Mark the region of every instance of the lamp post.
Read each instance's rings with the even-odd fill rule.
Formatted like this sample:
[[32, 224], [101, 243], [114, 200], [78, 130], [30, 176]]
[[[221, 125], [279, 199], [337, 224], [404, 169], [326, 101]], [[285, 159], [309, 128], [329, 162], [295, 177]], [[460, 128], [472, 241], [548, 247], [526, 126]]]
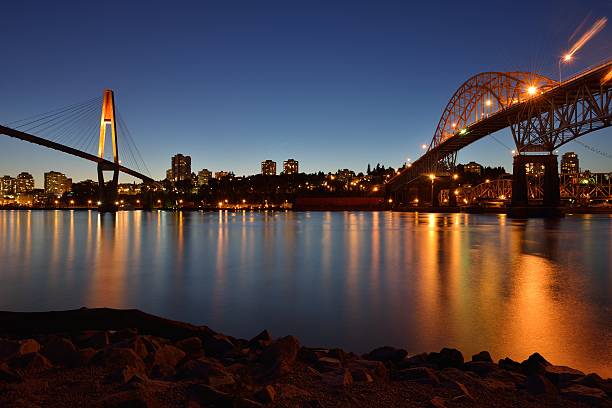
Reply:
[[572, 57], [572, 55], [568, 53], [569, 54], [565, 54], [562, 58], [560, 58], [558, 62], [559, 76], [559, 83], [563, 82], [562, 81], [561, 68], [561, 63], [563, 62], [568, 63], [571, 61]]
[[435, 176], [434, 174], [430, 174], [429, 177], [431, 181], [431, 203], [432, 209], [434, 206], [434, 184]]

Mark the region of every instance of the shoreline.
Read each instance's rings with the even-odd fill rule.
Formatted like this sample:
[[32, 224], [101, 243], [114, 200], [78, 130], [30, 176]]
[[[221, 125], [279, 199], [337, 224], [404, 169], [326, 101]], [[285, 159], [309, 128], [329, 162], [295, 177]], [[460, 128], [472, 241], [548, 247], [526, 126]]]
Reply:
[[523, 406], [612, 407], [612, 379], [604, 379], [594, 373], [588, 374], [569, 367], [556, 366], [536, 352], [521, 363], [505, 357], [495, 362], [485, 350], [467, 359], [459, 350], [449, 348], [410, 356], [405, 350], [383, 345], [361, 356], [341, 349], [315, 348], [304, 346], [293, 335], [275, 339], [266, 329], [251, 339], [240, 339], [214, 331], [206, 326], [197, 326], [148, 314], [138, 310], [92, 309], [81, 308], [76, 310], [41, 312], [0, 312], [0, 406], [94, 406], [109, 407], [132, 406], [156, 407], [167, 406], [187, 407], [212, 406], [232, 407], [289, 406], [312, 407], [341, 406], [397, 406], [420, 407], [487, 406], [508, 407]]

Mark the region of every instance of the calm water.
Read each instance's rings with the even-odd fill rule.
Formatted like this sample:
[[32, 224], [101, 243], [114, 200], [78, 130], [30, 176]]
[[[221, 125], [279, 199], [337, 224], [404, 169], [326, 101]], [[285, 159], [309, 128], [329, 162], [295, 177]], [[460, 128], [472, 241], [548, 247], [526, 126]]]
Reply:
[[612, 377], [612, 218], [607, 216], [571, 216], [559, 221], [530, 220], [526, 222], [493, 215], [382, 213], [373, 212], [253, 213], [201, 213], [127, 212], [101, 216], [96, 212], [28, 212], [0, 211], [0, 309], [25, 311], [93, 307], [139, 308], [152, 313], [205, 325], [235, 336], [249, 337], [266, 327], [275, 335], [295, 334], [307, 345], [340, 346], [359, 353], [387, 343], [415, 352], [436, 350], [444, 346], [457, 347], [469, 355], [486, 348], [497, 358], [508, 356], [519, 360], [538, 350], [555, 363], [566, 364]]

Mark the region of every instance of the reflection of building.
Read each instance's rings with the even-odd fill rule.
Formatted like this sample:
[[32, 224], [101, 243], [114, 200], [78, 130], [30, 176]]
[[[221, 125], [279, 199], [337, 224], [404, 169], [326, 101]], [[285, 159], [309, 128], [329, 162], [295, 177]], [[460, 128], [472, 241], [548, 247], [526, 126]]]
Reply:
[[72, 185], [72, 179], [66, 177], [63, 173], [51, 171], [44, 174], [44, 180], [45, 192], [49, 194], [53, 194], [57, 196], [60, 196], [66, 192], [71, 191]]
[[299, 164], [297, 160], [291, 159], [289, 159], [283, 162], [283, 173], [287, 175], [292, 174], [298, 174], [299, 172]]
[[561, 163], [561, 167], [560, 174], [577, 174], [580, 172], [579, 165], [579, 160], [577, 154], [573, 152], [568, 152], [562, 155]]
[[483, 168], [483, 166], [473, 161], [470, 162], [464, 165], [464, 172], [466, 173], [470, 173], [478, 175], [481, 175]]
[[171, 172], [170, 176], [172, 181], [176, 181], [191, 180], [191, 156], [185, 156], [181, 154], [177, 154], [171, 158]]
[[528, 175], [543, 176], [545, 171], [545, 165], [541, 163], [528, 163], [524, 166], [526, 166], [526, 172]]
[[266, 160], [262, 162], [261, 163], [261, 174], [264, 175], [276, 175], [276, 162], [272, 160]]
[[17, 176], [15, 189], [16, 193], [21, 194], [32, 192], [34, 189], [34, 179], [31, 174], [26, 172], [22, 172]]
[[210, 180], [212, 177], [212, 172], [207, 169], [204, 169], [199, 172], [198, 171], [197, 182], [198, 186], [207, 185], [208, 185]]
[[17, 180], [7, 175], [4, 175], [0, 180], [0, 193], [3, 195], [10, 195], [15, 193], [16, 181]]

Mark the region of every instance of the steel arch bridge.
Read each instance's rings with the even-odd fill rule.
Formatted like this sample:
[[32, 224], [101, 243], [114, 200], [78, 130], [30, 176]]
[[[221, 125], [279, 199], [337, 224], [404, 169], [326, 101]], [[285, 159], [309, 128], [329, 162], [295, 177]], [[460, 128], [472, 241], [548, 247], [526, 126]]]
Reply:
[[538, 74], [527, 72], [486, 72], [471, 77], [454, 93], [443, 112], [426, 153], [389, 180], [386, 185], [387, 193], [396, 193], [428, 173], [439, 174], [452, 171], [455, 165], [457, 152], [472, 143], [502, 129], [510, 127], [515, 143], [517, 156], [530, 152], [540, 152], [550, 154], [557, 148], [574, 139], [596, 130], [610, 126], [612, 119], [612, 59], [562, 82], [558, 82]]

